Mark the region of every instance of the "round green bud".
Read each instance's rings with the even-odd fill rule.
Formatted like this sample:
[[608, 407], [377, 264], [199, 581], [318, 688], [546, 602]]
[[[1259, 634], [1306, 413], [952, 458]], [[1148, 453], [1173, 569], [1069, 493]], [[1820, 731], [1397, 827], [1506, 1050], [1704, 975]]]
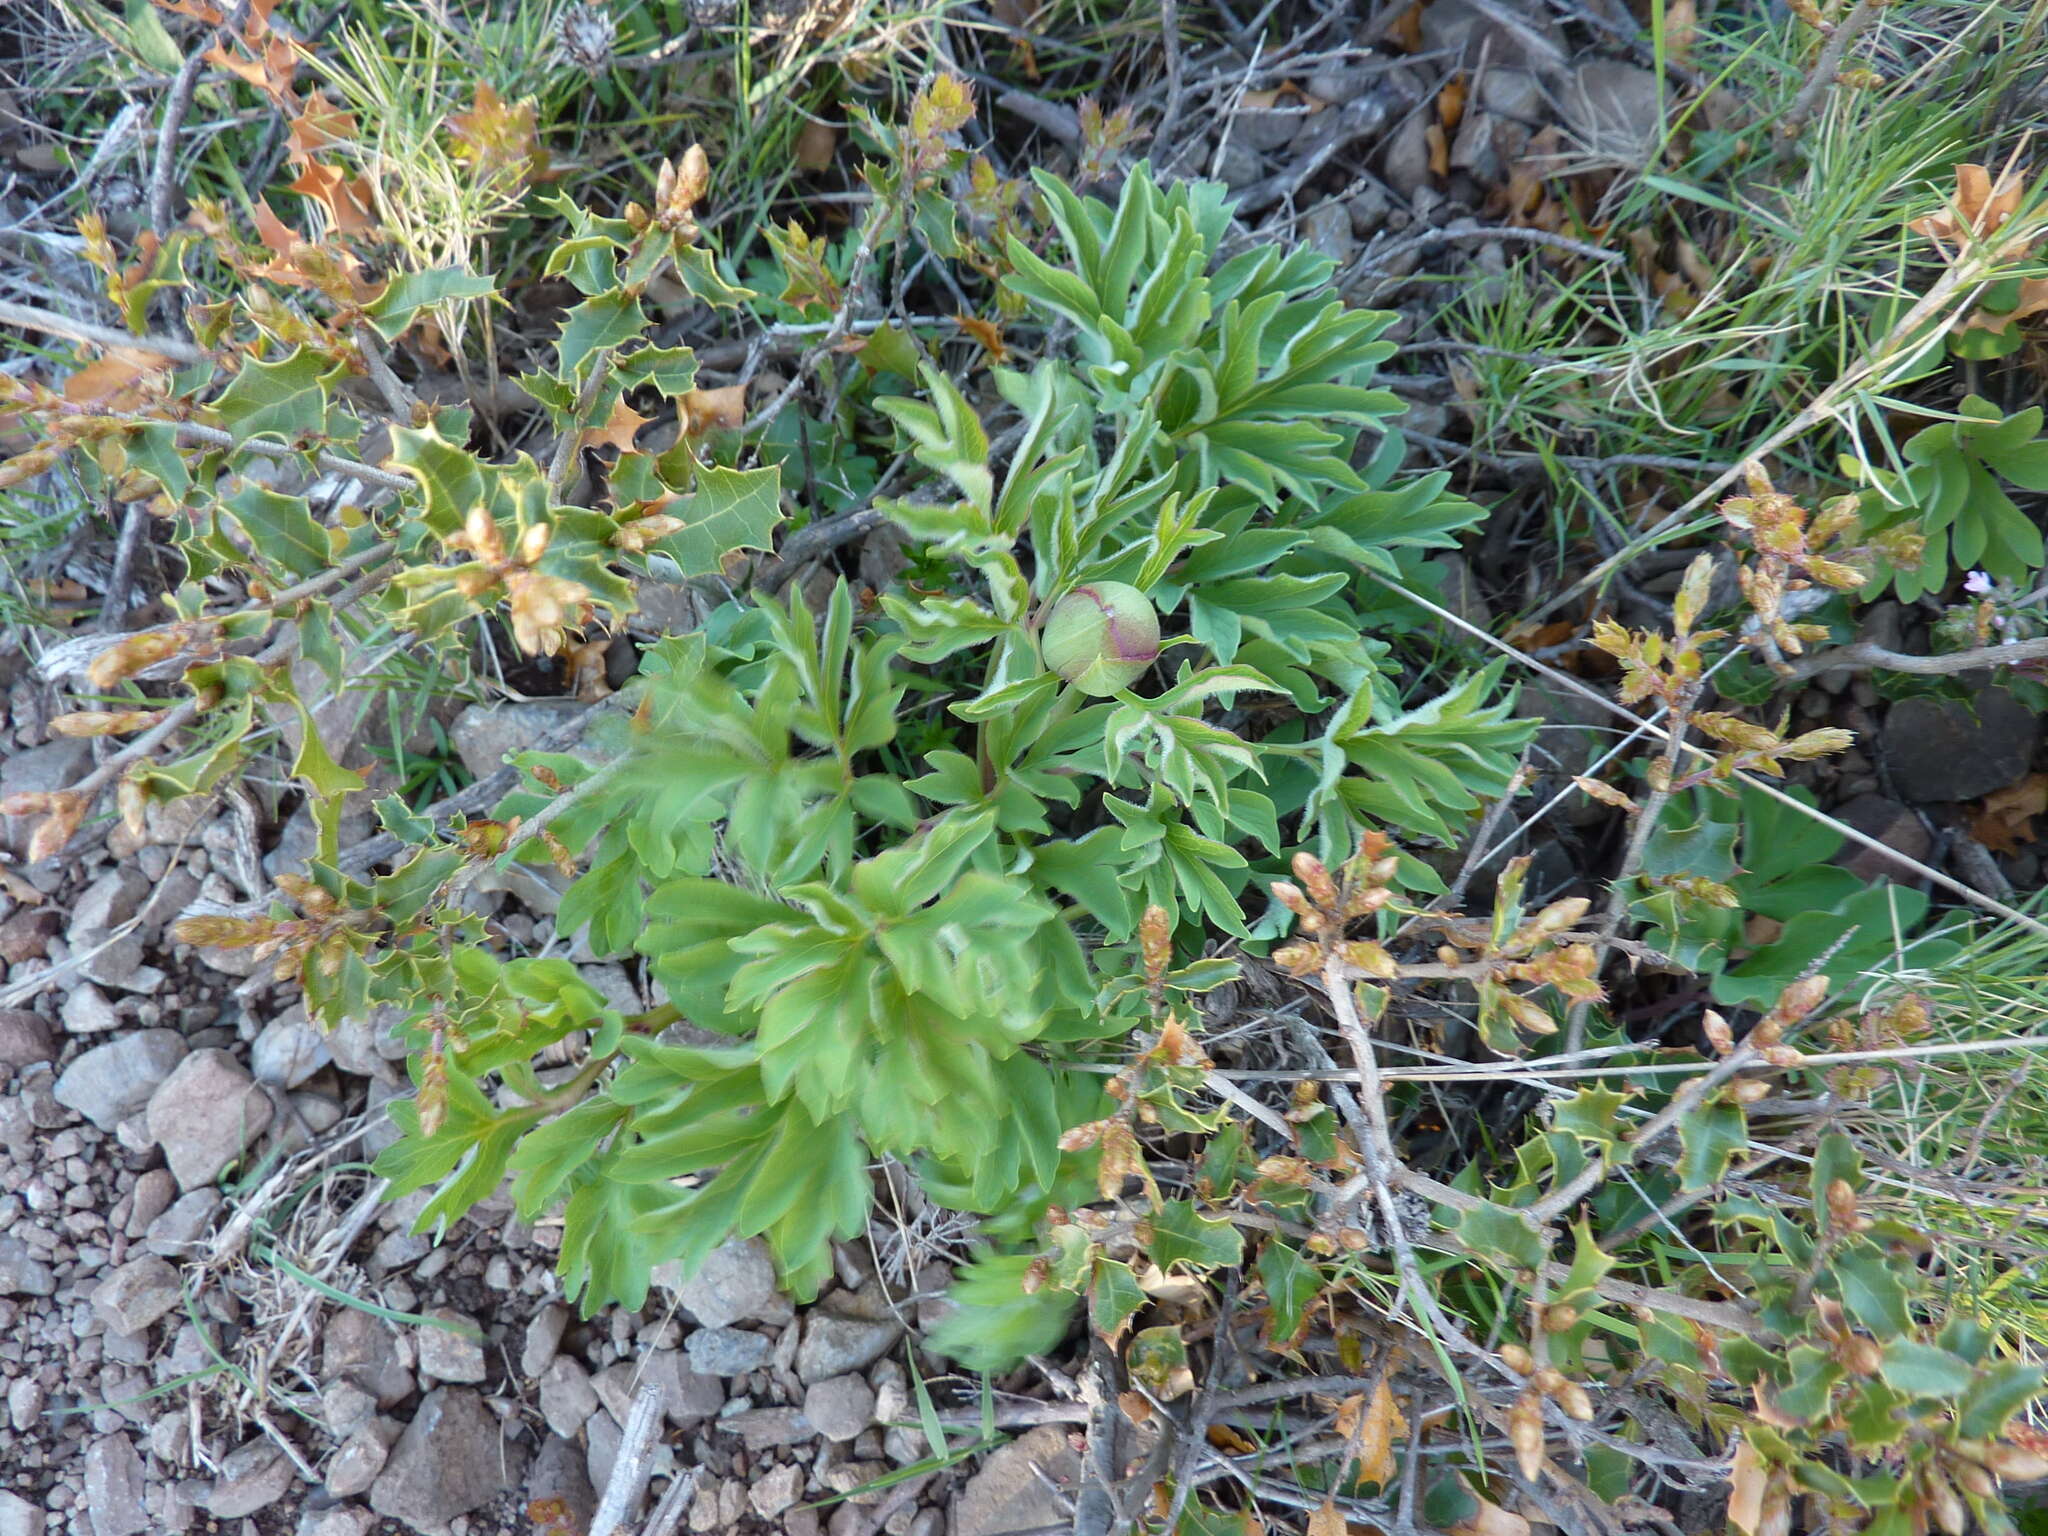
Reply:
[[1129, 687], [1157, 658], [1161, 646], [1158, 616], [1143, 592], [1122, 582], [1104, 581], [1078, 586], [1054, 605], [1044, 624], [1041, 640], [1043, 659], [1052, 670], [1086, 694], [1105, 697]]

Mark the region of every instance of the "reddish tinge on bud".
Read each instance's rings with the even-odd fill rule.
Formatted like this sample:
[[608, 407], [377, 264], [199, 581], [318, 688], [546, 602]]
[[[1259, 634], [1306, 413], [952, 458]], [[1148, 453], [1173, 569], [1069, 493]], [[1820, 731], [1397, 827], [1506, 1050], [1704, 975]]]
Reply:
[[1044, 624], [1040, 646], [1047, 667], [1090, 696], [1110, 696], [1130, 687], [1157, 658], [1161, 647], [1158, 616], [1143, 592], [1125, 583], [1103, 581], [1078, 586], [1054, 604]]

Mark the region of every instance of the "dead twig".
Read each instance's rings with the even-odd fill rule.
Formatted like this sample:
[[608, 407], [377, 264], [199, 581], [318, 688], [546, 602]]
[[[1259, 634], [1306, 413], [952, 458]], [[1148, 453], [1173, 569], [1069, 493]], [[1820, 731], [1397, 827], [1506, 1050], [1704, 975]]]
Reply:
[[634, 1393], [617, 1455], [589, 1530], [589, 1536], [614, 1536], [644, 1493], [652, 1475], [652, 1455], [663, 1410], [663, 1390], [651, 1383], [643, 1383]]
[[149, 188], [149, 208], [151, 227], [159, 238], [167, 237], [173, 228], [173, 205], [177, 140], [196, 91], [199, 76], [206, 64], [206, 55], [244, 24], [251, 0], [240, 0], [231, 13], [185, 58], [167, 96], [164, 115], [159, 128]]
[[1886, 0], [1859, 0], [1850, 12], [1835, 25], [1804, 84], [1778, 128], [1780, 157], [1790, 155], [1792, 144], [1803, 131], [1830, 85], [1834, 83], [1848, 49], [1885, 5]]
[[1790, 663], [1778, 675], [1785, 684], [1800, 682], [1838, 668], [1870, 668], [1919, 675], [1947, 675], [2048, 659], [2048, 637], [1935, 655], [1916, 655], [1894, 651], [1870, 642], [1858, 642], [1817, 652]]
[[202, 361], [207, 355], [203, 349], [188, 341], [154, 334], [139, 335], [37, 307], [0, 300], [0, 323], [42, 333], [110, 348], [118, 347], [155, 353], [174, 362], [189, 364]]

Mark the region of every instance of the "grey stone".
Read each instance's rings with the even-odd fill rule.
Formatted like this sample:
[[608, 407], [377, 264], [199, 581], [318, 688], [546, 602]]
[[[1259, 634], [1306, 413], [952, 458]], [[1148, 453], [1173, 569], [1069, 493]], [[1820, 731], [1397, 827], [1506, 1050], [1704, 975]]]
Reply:
[[307, 1019], [302, 1008], [295, 1007], [271, 1021], [258, 1036], [251, 1048], [251, 1069], [257, 1081], [288, 1089], [297, 1087], [333, 1059], [322, 1032]]
[[1539, 76], [1532, 70], [1494, 67], [1486, 70], [1479, 83], [1478, 103], [1487, 110], [1532, 126], [1540, 125], [1545, 105], [1543, 87]]
[[1329, 201], [1312, 208], [1301, 217], [1297, 230], [1299, 242], [1342, 265], [1350, 261], [1358, 246], [1352, 231], [1350, 214], [1344, 205]]
[[181, 1188], [188, 1191], [211, 1184], [267, 1129], [274, 1112], [270, 1099], [229, 1051], [204, 1048], [185, 1057], [149, 1099], [146, 1118], [151, 1136], [162, 1146], [168, 1163]]
[[1231, 124], [1232, 136], [1258, 151], [1273, 151], [1285, 148], [1300, 134], [1309, 120], [1309, 114], [1302, 106], [1266, 108], [1247, 108], [1236, 113]]
[[887, 1463], [855, 1460], [836, 1464], [827, 1469], [824, 1475], [825, 1484], [833, 1491], [848, 1496], [848, 1503], [857, 1507], [873, 1507], [886, 1497], [888, 1489], [871, 1486], [879, 1479], [893, 1470]]
[[376, 1519], [370, 1511], [357, 1505], [344, 1505], [322, 1509], [308, 1508], [302, 1512], [294, 1536], [365, 1536]]
[[799, 1501], [806, 1473], [797, 1465], [783, 1465], [756, 1479], [748, 1494], [749, 1501], [756, 1513], [764, 1519], [773, 1520]]
[[376, 1413], [377, 1405], [374, 1397], [346, 1379], [337, 1379], [326, 1384], [321, 1391], [322, 1416], [329, 1433], [337, 1440], [343, 1440], [370, 1422]]
[[217, 1519], [238, 1519], [264, 1510], [286, 1495], [292, 1485], [294, 1469], [281, 1447], [264, 1435], [245, 1442], [225, 1458], [203, 1505]]
[[816, 1438], [817, 1430], [798, 1409], [786, 1407], [769, 1407], [749, 1410], [729, 1415], [719, 1421], [720, 1427], [741, 1437], [750, 1452], [755, 1452], [797, 1444]]
[[[1924, 860], [1932, 848], [1932, 837], [1920, 815], [1907, 806], [1874, 793], [1859, 795], [1835, 808], [1835, 817], [1908, 859]], [[1882, 850], [1847, 841], [1832, 861], [1867, 883], [1883, 879], [1907, 881], [1917, 878], [1913, 870]]]
[[1240, 190], [1260, 180], [1265, 175], [1265, 164], [1257, 151], [1233, 134], [1223, 145], [1220, 155], [1216, 157], [1216, 175], [1232, 191]]
[[43, 1511], [12, 1492], [0, 1492], [0, 1536], [42, 1536], [45, 1528], [45, 1515]]
[[465, 767], [477, 778], [484, 778], [503, 765], [511, 754], [533, 747], [544, 738], [565, 728], [586, 712], [590, 706], [571, 702], [549, 702], [514, 705], [468, 706], [456, 717], [449, 730], [450, 739]]
[[1649, 161], [1661, 137], [1661, 92], [1658, 77], [1650, 71], [1623, 61], [1595, 58], [1578, 65], [1563, 91], [1561, 104], [1566, 123], [1586, 152], [1619, 165], [1639, 168]]
[[1054, 1524], [1067, 1524], [1071, 1520], [1054, 1490], [1074, 1486], [1081, 1466], [1064, 1430], [1054, 1425], [1041, 1425], [994, 1452], [960, 1492], [953, 1506], [951, 1536], [984, 1536]]
[[131, 1207], [125, 1234], [132, 1239], [140, 1239], [155, 1220], [167, 1210], [176, 1193], [174, 1181], [166, 1169], [157, 1168], [148, 1170], [138, 1177], [131, 1195]]
[[405, 1047], [394, 1031], [399, 1015], [395, 1009], [380, 1005], [364, 1015], [346, 1017], [322, 1038], [333, 1061], [345, 1071], [356, 1075], [396, 1083], [398, 1075], [392, 1064], [405, 1056]]
[[149, 1454], [168, 1465], [182, 1465], [188, 1460], [191, 1443], [191, 1426], [189, 1413], [181, 1409], [164, 1413], [152, 1422], [148, 1436]]
[[98, 941], [136, 915], [151, 886], [138, 869], [120, 864], [100, 875], [79, 894], [71, 908], [68, 936], [74, 952]]
[[46, 1395], [39, 1381], [34, 1376], [17, 1377], [10, 1385], [7, 1393], [8, 1419], [11, 1426], [17, 1433], [26, 1433], [35, 1423], [45, 1406]]
[[389, 1443], [373, 1424], [365, 1424], [351, 1432], [336, 1451], [325, 1469], [324, 1486], [327, 1493], [336, 1498], [354, 1497], [370, 1489], [386, 1464], [390, 1453]]
[[1411, 199], [1430, 179], [1427, 121], [1423, 113], [1412, 112], [1405, 115], [1386, 138], [1382, 164], [1382, 177], [1395, 192], [1404, 198]]
[[586, 1469], [586, 1458], [574, 1445], [559, 1435], [549, 1435], [537, 1451], [527, 1482], [526, 1491], [529, 1505], [553, 1500], [567, 1516], [565, 1530], [588, 1531], [596, 1505], [596, 1493]]
[[406, 1523], [422, 1533], [434, 1533], [456, 1517], [473, 1510], [513, 1484], [516, 1475], [514, 1446], [502, 1438], [498, 1424], [474, 1390], [443, 1386], [427, 1393], [371, 1489], [369, 1503], [376, 1513]]
[[573, 1439], [598, 1406], [598, 1397], [585, 1370], [571, 1357], [559, 1354], [549, 1364], [540, 1379], [538, 1399], [542, 1416], [555, 1434], [566, 1439]]
[[338, 1310], [327, 1322], [323, 1337], [322, 1376], [325, 1381], [345, 1380], [371, 1395], [379, 1408], [389, 1408], [411, 1394], [414, 1385], [412, 1373], [399, 1358], [397, 1335], [390, 1324], [352, 1308]]
[[695, 1276], [677, 1287], [681, 1303], [705, 1328], [718, 1328], [767, 1315], [780, 1302], [772, 1259], [766, 1244], [755, 1237], [727, 1243], [711, 1253]]
[[223, 1200], [219, 1191], [210, 1187], [184, 1194], [149, 1225], [144, 1240], [148, 1251], [169, 1258], [188, 1258], [202, 1246]]
[[522, 1375], [529, 1379], [539, 1378], [557, 1352], [569, 1318], [569, 1310], [558, 1302], [545, 1307], [531, 1319], [525, 1330], [520, 1365]]
[[671, 1424], [680, 1429], [691, 1428], [716, 1415], [724, 1406], [726, 1395], [723, 1383], [716, 1377], [693, 1370], [686, 1364], [683, 1352], [675, 1350], [653, 1350], [643, 1359], [642, 1378], [657, 1385], [663, 1393], [664, 1411]]
[[417, 1329], [418, 1367], [421, 1377], [447, 1383], [470, 1384], [482, 1382], [486, 1375], [486, 1364], [480, 1329], [474, 1320], [442, 1307], [426, 1315], [453, 1325], [447, 1328], [428, 1326]]
[[585, 1456], [587, 1475], [594, 1486], [602, 1487], [608, 1484], [623, 1438], [621, 1425], [608, 1411], [600, 1410], [587, 1421], [585, 1428], [587, 1444]]
[[102, 1130], [112, 1132], [120, 1121], [142, 1109], [187, 1053], [186, 1040], [174, 1030], [149, 1029], [127, 1035], [81, 1053], [58, 1077], [55, 1089], [56, 1101], [86, 1118]]
[[1352, 232], [1357, 239], [1367, 239], [1378, 233], [1385, 225], [1391, 211], [1391, 203], [1386, 193], [1375, 183], [1371, 183], [1350, 199], [1346, 206]]
[[806, 1384], [865, 1369], [889, 1351], [903, 1335], [901, 1323], [835, 1316], [817, 1309], [804, 1318], [802, 1338], [796, 1356], [796, 1373]]
[[54, 1032], [41, 1016], [26, 1009], [0, 1008], [0, 1066], [17, 1068], [40, 1062], [54, 1061], [57, 1055]]
[[707, 1376], [728, 1378], [745, 1374], [760, 1367], [769, 1358], [774, 1342], [764, 1335], [728, 1327], [698, 1329], [686, 1337], [684, 1344], [693, 1370]]
[[132, 1536], [149, 1528], [150, 1521], [144, 1505], [144, 1466], [128, 1434], [116, 1432], [97, 1439], [86, 1450], [84, 1468], [84, 1493], [94, 1536]]
[[[51, 792], [67, 789], [91, 769], [91, 747], [87, 739], [59, 738], [41, 746], [0, 754], [0, 799], [19, 793]], [[0, 847], [18, 856], [25, 856], [40, 814], [0, 817]]]
[[803, 1414], [826, 1440], [840, 1442], [852, 1440], [873, 1423], [876, 1393], [861, 1376], [849, 1374], [818, 1381], [809, 1386], [803, 1402]]
[[178, 1272], [163, 1258], [149, 1253], [125, 1263], [110, 1274], [92, 1291], [92, 1306], [115, 1332], [126, 1334], [139, 1333], [179, 1306], [184, 1292]]
[[2040, 737], [2041, 720], [2005, 688], [1984, 687], [1967, 702], [1923, 696], [1907, 698], [1892, 705], [1881, 734], [1884, 758], [1899, 796], [1910, 802], [1926, 803], [1975, 799], [2012, 783], [2025, 775]]
[[21, 1239], [0, 1234], [0, 1296], [16, 1295], [51, 1296], [57, 1287], [55, 1277], [49, 1266], [37, 1257]]

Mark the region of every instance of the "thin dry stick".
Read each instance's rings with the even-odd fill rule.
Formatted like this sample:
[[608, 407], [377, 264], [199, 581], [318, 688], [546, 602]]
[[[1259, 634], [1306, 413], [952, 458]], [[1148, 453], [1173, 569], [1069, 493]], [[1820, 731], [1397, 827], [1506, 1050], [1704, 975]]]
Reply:
[[576, 451], [596, 400], [609, 379], [615, 354], [608, 350], [600, 355], [573, 406], [568, 427], [557, 441], [549, 467], [548, 482], [551, 498], [559, 500], [576, 464]]
[[[228, 431], [188, 422], [167, 423], [155, 418], [128, 415], [115, 418], [139, 425], [173, 425], [180, 440], [187, 442], [234, 449], [276, 459], [298, 458], [304, 450], [253, 438], [237, 444]], [[401, 493], [417, 489], [418, 482], [411, 476], [355, 461], [325, 450], [316, 450], [313, 456], [321, 468], [363, 480], [367, 484]]]
[[1812, 70], [1778, 129], [1780, 136], [1779, 155], [1789, 155], [1792, 143], [1803, 130], [1838, 73], [1847, 50], [1883, 8], [1887, 0], [1859, 0], [1848, 15], [1835, 25]]
[[391, 414], [402, 423], [412, 424], [419, 403], [418, 398], [394, 373], [376, 334], [365, 322], [354, 328], [358, 353]]
[[644, 1494], [652, 1475], [652, 1455], [663, 1408], [663, 1391], [653, 1383], [643, 1383], [634, 1393], [617, 1455], [602, 1497], [590, 1525], [589, 1536], [614, 1536]]
[[1915, 655], [1893, 651], [1870, 642], [1859, 642], [1810, 654], [1791, 664], [1789, 671], [1779, 674], [1785, 682], [1798, 682], [1841, 667], [1874, 668], [1919, 675], [1945, 675], [2048, 659], [2048, 637], [1936, 655]]
[[876, 201], [861, 225], [860, 241], [849, 269], [844, 298], [826, 333], [800, 358], [789, 381], [768, 404], [744, 424], [742, 435], [753, 438], [773, 423], [804, 383], [818, 361], [844, 338], [855, 322], [853, 310], [875, 252], [875, 243], [882, 226], [894, 210], [894, 201]]
[[189, 364], [201, 361], [207, 356], [203, 349], [188, 341], [153, 334], [139, 335], [32, 306], [0, 300], [0, 323], [59, 337], [111, 348], [118, 347], [155, 353], [176, 362]]
[[152, 228], [159, 238], [168, 236], [173, 226], [172, 205], [176, 167], [176, 145], [183, 122], [190, 109], [206, 54], [226, 39], [231, 29], [242, 26], [249, 10], [249, 0], [241, 0], [230, 15], [213, 28], [205, 40], [193, 49], [183, 62], [167, 97], [164, 115], [159, 129], [150, 183], [149, 209]]
[[[1878, 852], [1973, 905], [2016, 924], [2041, 937], [2048, 938], [2048, 925], [1926, 864], [1910, 858], [1848, 824], [1808, 806], [1772, 784], [1747, 772], [1737, 771], [1733, 779], [1834, 830], [1849, 840]], [[1366, 576], [1521, 663], [1548, 680], [1598, 704], [1603, 709], [1634, 726], [1642, 724], [1639, 716], [1580, 680], [1540, 662], [1465, 619], [1375, 571], [1361, 567]], [[1711, 761], [1712, 754], [1688, 742], [1683, 749], [1694, 758]]]
[[138, 500], [129, 504], [124, 514], [118, 540], [115, 559], [102, 603], [100, 626], [104, 631], [115, 632], [125, 628], [137, 555], [150, 519], [146, 502]]
[[641, 1536], [672, 1536], [685, 1515], [702, 1475], [702, 1467], [693, 1467], [671, 1480], [642, 1530]]

